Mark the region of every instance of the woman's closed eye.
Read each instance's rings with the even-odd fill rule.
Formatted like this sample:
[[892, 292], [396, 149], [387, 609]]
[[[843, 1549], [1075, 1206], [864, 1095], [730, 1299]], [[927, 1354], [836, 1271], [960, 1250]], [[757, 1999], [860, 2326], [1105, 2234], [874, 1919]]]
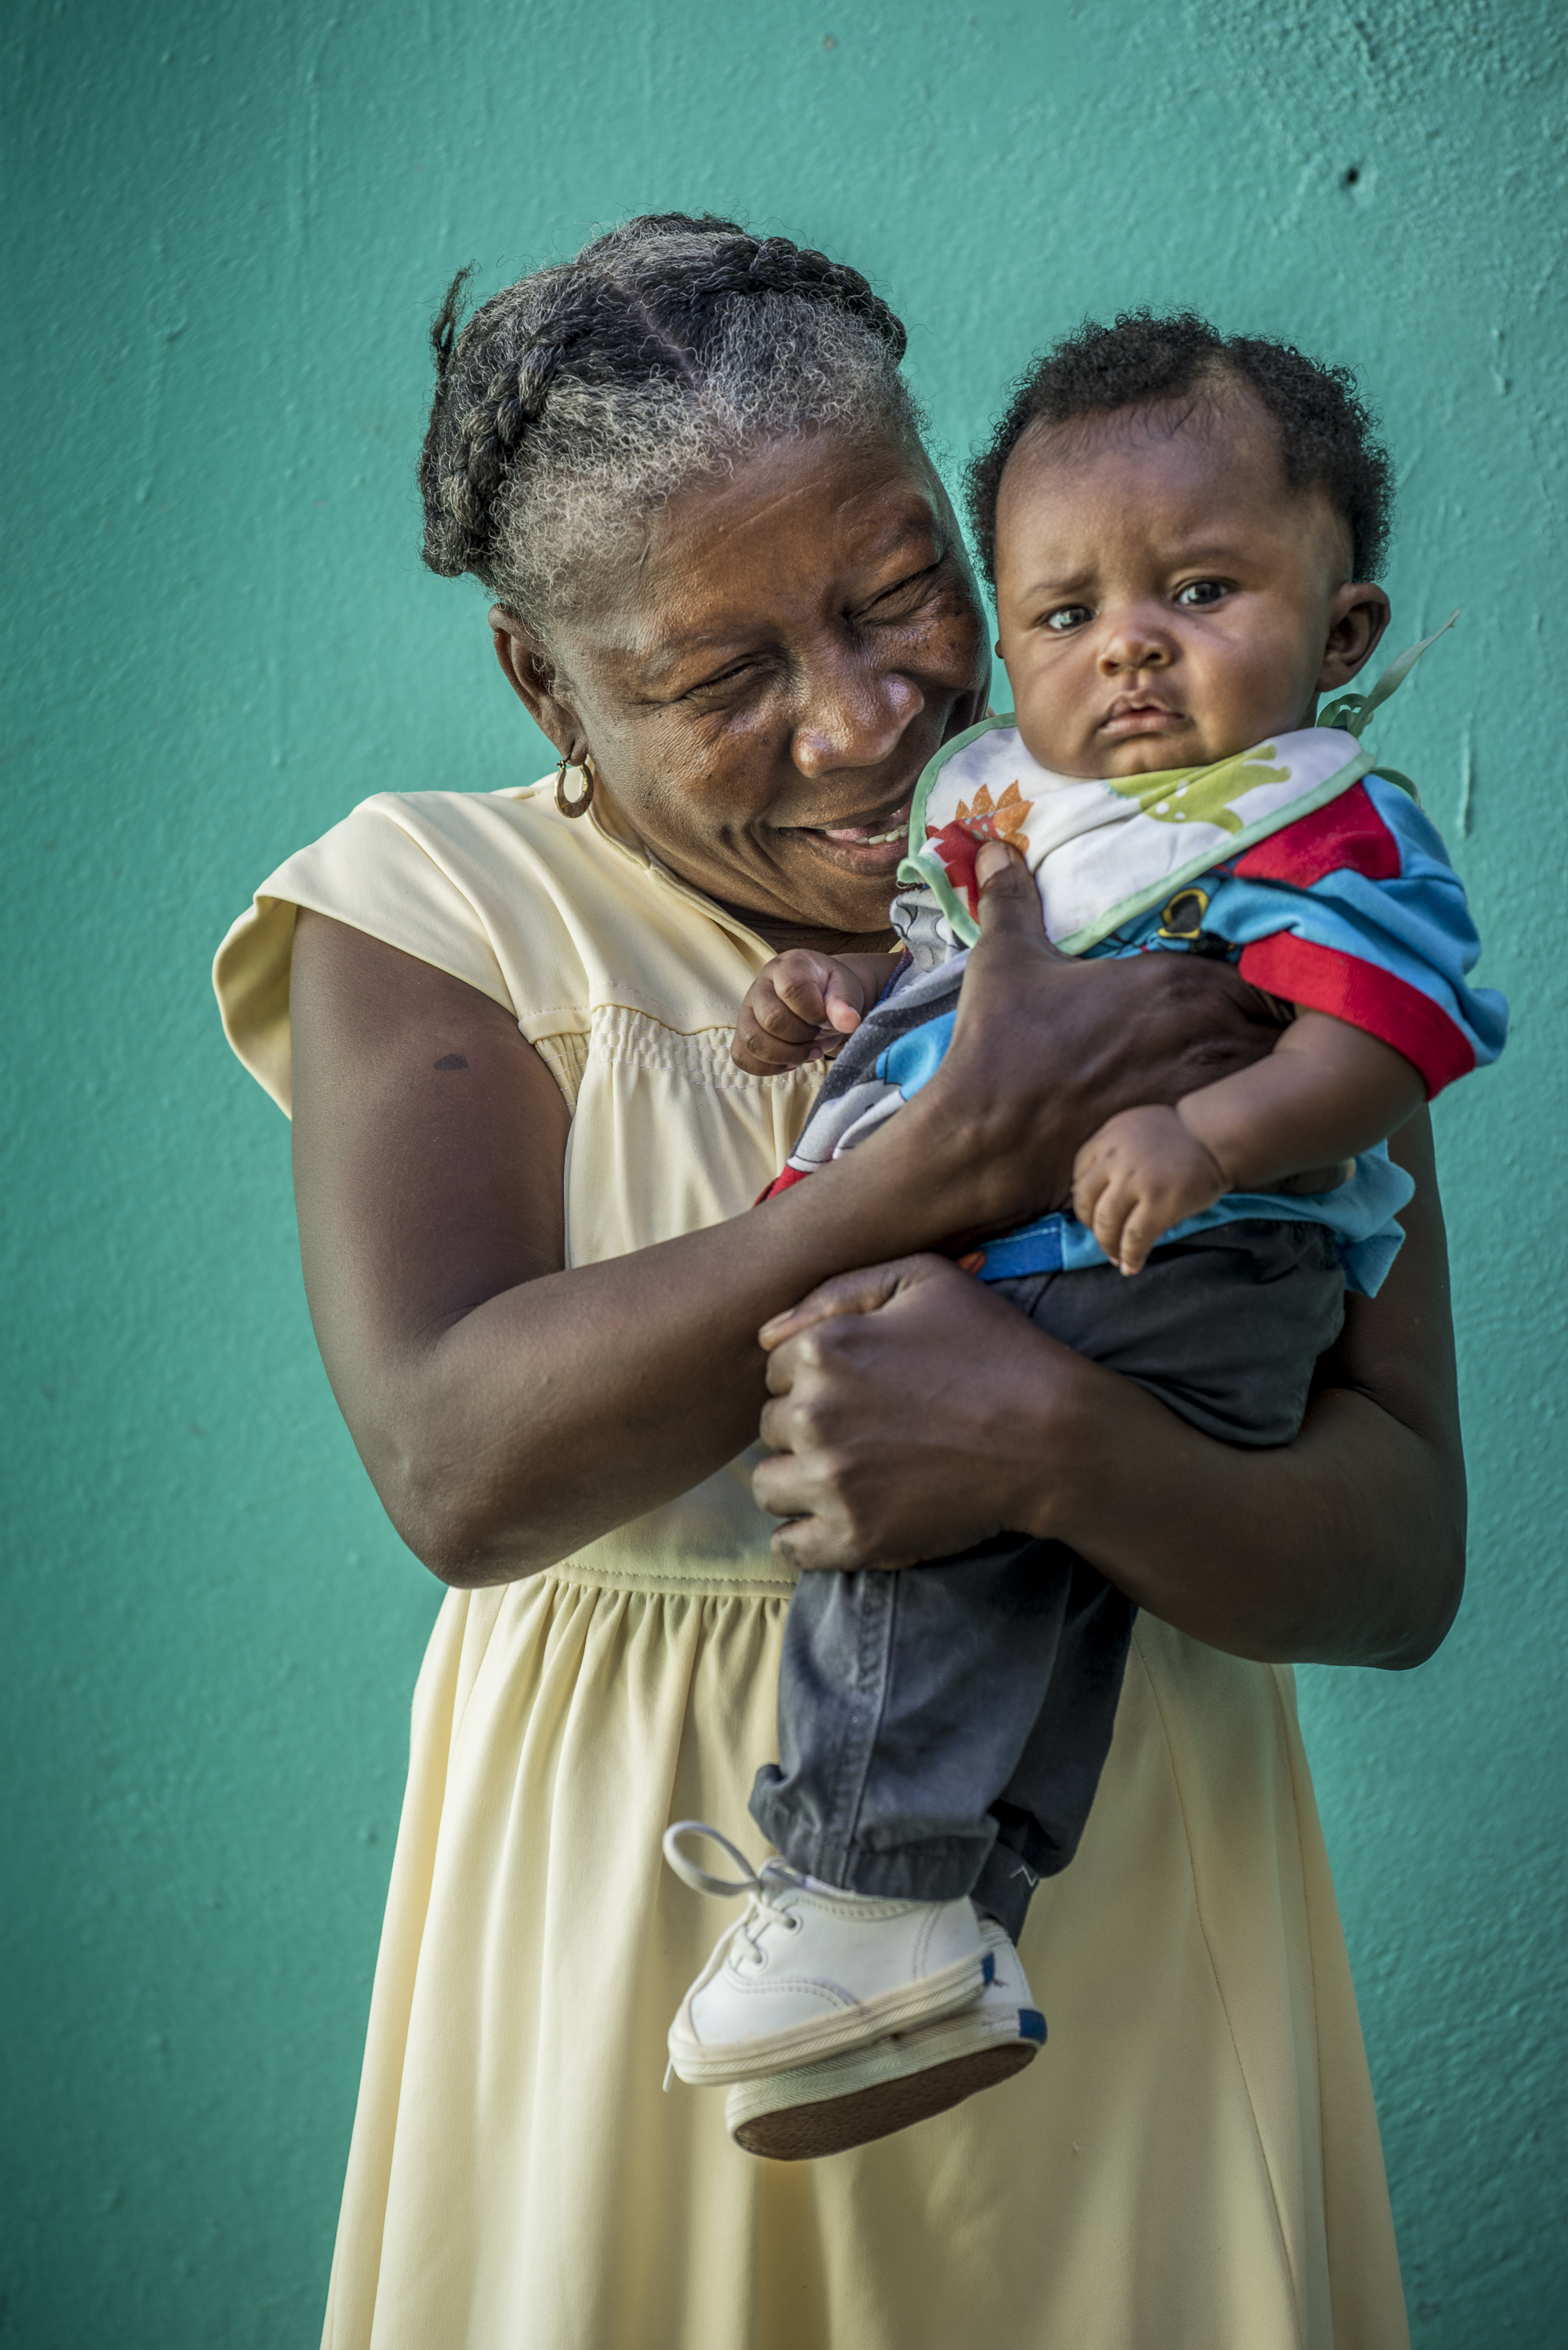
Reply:
[[769, 665], [760, 654], [747, 654], [685, 689], [675, 699], [683, 702], [696, 701], [733, 691], [750, 681]]
[[934, 588], [942, 583], [949, 560], [945, 553], [934, 561], [882, 590], [863, 608], [862, 617], [871, 619], [895, 617], [922, 602]]

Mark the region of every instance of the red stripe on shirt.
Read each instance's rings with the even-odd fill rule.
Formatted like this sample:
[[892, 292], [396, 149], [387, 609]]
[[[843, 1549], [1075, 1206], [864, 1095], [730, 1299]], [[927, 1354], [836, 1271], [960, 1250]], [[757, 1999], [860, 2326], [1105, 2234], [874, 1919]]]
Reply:
[[1378, 881], [1398, 879], [1402, 870], [1398, 843], [1360, 781], [1325, 806], [1278, 831], [1241, 856], [1233, 868], [1238, 877], [1308, 888], [1333, 871], [1349, 869]]
[[1474, 1048], [1454, 1021], [1429, 996], [1382, 968], [1284, 931], [1244, 947], [1239, 961], [1240, 973], [1251, 984], [1302, 1007], [1327, 1014], [1374, 1035], [1403, 1055], [1421, 1074], [1429, 1098], [1475, 1066]]
[[752, 1204], [756, 1205], [805, 1180], [810, 1170], [796, 1169], [786, 1164], [780, 1175], [758, 1195], [757, 1200]]

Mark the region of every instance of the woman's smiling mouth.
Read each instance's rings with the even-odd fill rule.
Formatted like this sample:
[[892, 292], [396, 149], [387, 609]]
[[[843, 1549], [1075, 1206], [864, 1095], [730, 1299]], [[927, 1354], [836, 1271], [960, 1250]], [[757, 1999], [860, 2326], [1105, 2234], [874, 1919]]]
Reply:
[[827, 851], [842, 868], [862, 872], [893, 871], [906, 849], [913, 795], [893, 808], [848, 824], [827, 827], [799, 826], [788, 827], [791, 832]]

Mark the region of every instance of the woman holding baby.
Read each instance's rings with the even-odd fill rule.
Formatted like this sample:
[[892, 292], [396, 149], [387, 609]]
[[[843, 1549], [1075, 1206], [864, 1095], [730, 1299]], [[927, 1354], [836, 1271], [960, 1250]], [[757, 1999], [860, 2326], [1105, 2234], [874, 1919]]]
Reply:
[[[760, 1208], [811, 1110], [820, 1059], [751, 1075], [730, 1054], [738, 1008], [774, 955], [882, 956], [913, 787], [934, 754], [985, 714], [991, 670], [976, 586], [898, 369], [903, 330], [855, 272], [719, 222], [639, 220], [438, 329], [439, 387], [423, 465], [427, 561], [483, 580], [503, 670], [562, 757], [556, 783], [504, 794], [383, 794], [278, 870], [219, 953], [218, 985], [235, 1049], [292, 1114], [301, 1233], [312, 1312], [336, 1394], [393, 1523], [450, 1588], [417, 1689], [413, 1742], [326, 2324], [332, 2350], [753, 2350], [1069, 2344], [1096, 2350], [1386, 2349], [1406, 2333], [1377, 2132], [1341, 1932], [1293, 1709], [1291, 1659], [1408, 1667], [1442, 1639], [1459, 1596], [1463, 1503], [1438, 1209], [1423, 1118], [1390, 1146], [1416, 1180], [1401, 1252], [1376, 1300], [1354, 1297], [1293, 1442], [1250, 1452], [1198, 1432], [1135, 1384], [1055, 1341], [940, 1252], [1063, 1206], [1081, 1145], [1124, 1111], [1175, 1102], [1269, 1054], [1279, 1014], [1223, 961], [1177, 952], [1068, 962], [1047, 947], [1033, 879], [1001, 845], [980, 857], [981, 920], [951, 1051], [883, 1134]], [[739, 2150], [712, 2090], [662, 2085], [666, 2026], [729, 1914], [676, 1882], [659, 1849], [671, 1818], [742, 1828], [753, 1771], [774, 1744], [779, 1650], [794, 1577], [945, 1557], [1011, 1528], [1066, 1544], [1138, 1610], [1105, 1769], [1076, 1858], [1036, 1892], [1017, 1944], [1050, 2038], [1016, 2078], [828, 2160], [766, 2163]], [[1364, 597], [1344, 657], [1347, 677], [1376, 639]]]

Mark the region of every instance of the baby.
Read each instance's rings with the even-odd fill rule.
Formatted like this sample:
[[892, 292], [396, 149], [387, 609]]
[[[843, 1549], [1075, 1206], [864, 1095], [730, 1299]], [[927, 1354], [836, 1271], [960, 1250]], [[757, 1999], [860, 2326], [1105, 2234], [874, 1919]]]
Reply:
[[[1424, 1099], [1502, 1048], [1502, 999], [1466, 985], [1478, 949], [1459, 882], [1404, 780], [1373, 769], [1356, 731], [1410, 666], [1397, 661], [1373, 693], [1316, 706], [1358, 673], [1387, 624], [1379, 567], [1389, 502], [1389, 466], [1345, 379], [1279, 344], [1223, 339], [1196, 319], [1135, 317], [1085, 329], [1039, 363], [971, 478], [976, 525], [992, 578], [1015, 714], [976, 726], [933, 759], [916, 789], [895, 917], [900, 957], [782, 954], [753, 983], [738, 1024], [735, 1056], [754, 1068], [834, 1062], [778, 1190], [862, 1142], [936, 1071], [951, 1035], [966, 951], [977, 935], [974, 858], [985, 839], [1010, 842], [1036, 877], [1050, 939], [1073, 956], [1179, 952], [1223, 956], [1279, 1007], [1281, 1037], [1265, 1060], [1165, 1106], [1136, 1107], [1109, 1120], [1076, 1155], [1071, 1207], [986, 1245], [978, 1270], [1055, 1337], [1133, 1378], [1200, 1430], [1241, 1446], [1287, 1443], [1301, 1426], [1316, 1360], [1340, 1331], [1345, 1287], [1374, 1295], [1392, 1263], [1411, 1185], [1384, 1142]], [[751, 1811], [781, 1857], [740, 1878], [711, 1878], [668, 1835], [666, 1853], [689, 1883], [753, 1898], [683, 2002], [669, 2035], [672, 2066], [687, 2081], [728, 2083], [731, 2133], [753, 2152], [831, 2152], [935, 2111], [1028, 2064], [1045, 2033], [1013, 1948], [1034, 1885], [1072, 1860], [1108, 1749], [1135, 1609], [1064, 1544], [1003, 1534], [961, 1557], [900, 1570], [803, 1575], [786, 1619], [776, 1762], [759, 1771]]]

